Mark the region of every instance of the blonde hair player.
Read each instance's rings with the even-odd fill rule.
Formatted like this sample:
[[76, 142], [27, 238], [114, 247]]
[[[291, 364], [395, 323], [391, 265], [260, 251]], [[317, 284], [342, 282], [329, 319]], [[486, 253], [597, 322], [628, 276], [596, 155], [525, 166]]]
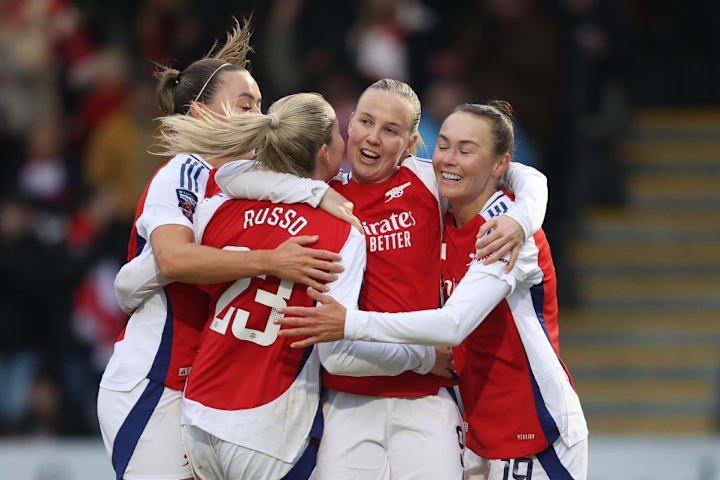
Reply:
[[[135, 310], [118, 340], [100, 383], [98, 398], [98, 418], [103, 439], [118, 479], [152, 479], [177, 480], [190, 478], [191, 474], [180, 437], [180, 397], [195, 354], [200, 331], [207, 316], [207, 296], [196, 288], [179, 282], [201, 283], [232, 280], [265, 272], [290, 280], [324, 288], [323, 282], [332, 281], [341, 267], [335, 263], [339, 258], [337, 253], [305, 248], [316, 239], [305, 236], [291, 239], [274, 249], [250, 252], [226, 251], [196, 245], [193, 240], [193, 214], [197, 204], [203, 199], [210, 170], [224, 159], [207, 159], [200, 152], [177, 154], [156, 172], [139, 201], [128, 249], [128, 260], [136, 259], [137, 269], [129, 268], [118, 277], [120, 289], [137, 297], [121, 303], [127, 311]], [[181, 71], [166, 69], [159, 75], [158, 102], [166, 115], [192, 116], [200, 104], [219, 112], [226, 103], [237, 111], [260, 111], [261, 92], [247, 68], [246, 56], [249, 51], [249, 23], [236, 24], [223, 47]], [[166, 277], [160, 290], [143, 290], [143, 283], [158, 270]]]
[[[441, 194], [449, 200], [453, 210], [445, 217], [444, 254], [442, 267], [444, 290], [449, 299], [442, 309], [398, 314], [345, 311], [329, 297], [315, 293], [311, 295], [325, 305], [316, 309], [289, 308], [282, 311], [287, 315], [280, 323], [299, 328], [282, 333], [311, 337], [296, 344], [304, 348], [314, 342], [340, 339], [429, 344], [458, 345], [456, 362], [462, 382], [460, 389], [469, 427], [465, 463], [465, 478], [475, 480], [517, 478], [563, 480], [584, 480], [587, 475], [587, 428], [581, 406], [567, 370], [559, 356], [555, 271], [545, 235], [541, 230], [523, 243], [515, 267], [508, 273], [504, 266], [510, 261], [507, 256], [496, 264], [485, 265], [475, 257], [475, 230], [514, 204], [511, 196], [499, 188], [499, 180], [506, 170], [513, 150], [513, 131], [510, 106], [505, 102], [492, 102], [487, 105], [468, 104], [460, 106], [443, 122], [433, 160]], [[307, 318], [290, 318], [290, 314]]]
[[[199, 352], [188, 380], [182, 405], [183, 435], [195, 476], [202, 480], [226, 478], [240, 479], [307, 478], [313, 469], [316, 447], [309, 439], [319, 401], [320, 363], [349, 375], [395, 375], [410, 369], [426, 372], [435, 366], [434, 348], [345, 342], [300, 351], [289, 348], [290, 341], [278, 337], [278, 328], [272, 321], [284, 305], [312, 305], [303, 287], [293, 282], [263, 275], [206, 287], [211, 297], [210, 313]], [[332, 107], [318, 94], [297, 94], [280, 99], [270, 107], [267, 115], [219, 115], [203, 108], [198, 118], [170, 117], [163, 119], [166, 149], [170, 152], [198, 149], [218, 157], [232, 156], [256, 147], [258, 162], [263, 168], [327, 181], [337, 174], [345, 146]], [[197, 211], [196, 239], [204, 245], [231, 250], [272, 248], [289, 237], [311, 233], [319, 236], [318, 246], [341, 254], [344, 271], [329, 287], [346, 308], [356, 309], [366, 259], [363, 235], [349, 225], [307, 205], [231, 199], [220, 194], [202, 204]]]
[[[420, 101], [410, 86], [397, 80], [383, 79], [369, 86], [360, 97], [348, 129], [347, 153], [352, 169], [351, 180], [330, 184], [354, 204], [366, 236], [368, 259], [360, 301], [360, 310], [401, 312], [435, 308], [439, 305], [441, 221], [438, 187], [430, 162], [413, 156], [420, 114]], [[462, 473], [462, 455], [464, 444], [463, 422], [449, 388], [457, 383], [448, 376], [431, 376], [408, 372], [392, 377], [382, 376], [359, 378], [340, 375], [330, 367], [322, 380], [329, 393], [325, 406], [325, 427], [318, 457], [316, 476], [320, 479], [349, 478], [368, 479], [405, 478], [420, 479], [459, 478]], [[508, 184], [519, 195], [517, 204], [487, 226], [494, 227], [485, 250], [496, 251], [489, 260], [512, 249], [541, 226], [547, 195], [545, 178], [534, 169], [514, 164], [508, 174]], [[438, 348], [439, 360], [448, 354], [448, 348]], [[244, 183], [238, 175], [236, 183]]]

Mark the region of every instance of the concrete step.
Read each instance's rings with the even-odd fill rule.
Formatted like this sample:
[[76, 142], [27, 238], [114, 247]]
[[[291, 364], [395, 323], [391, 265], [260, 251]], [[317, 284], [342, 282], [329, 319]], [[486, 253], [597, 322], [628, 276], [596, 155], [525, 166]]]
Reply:
[[660, 165], [666, 168], [676, 165], [686, 165], [691, 167], [716, 165], [720, 163], [720, 141], [716, 132], [702, 133], [703, 138], [667, 138], [667, 134], [662, 134], [657, 138], [631, 138], [620, 143], [618, 150], [618, 155], [621, 161], [630, 168], [642, 168], [649, 165]]
[[720, 108], [716, 107], [677, 107], [675, 108], [648, 108], [638, 110], [632, 113], [631, 118], [632, 129], [640, 131], [694, 131], [708, 129], [713, 129], [720, 130]]
[[635, 207], [624, 208], [591, 208], [583, 217], [584, 223], [579, 232], [581, 240], [609, 243], [633, 242], [650, 243], [685, 242], [720, 242], [720, 211], [710, 209], [696, 210], [685, 208], [639, 208]]
[[659, 414], [645, 409], [625, 412], [613, 411], [598, 412], [589, 404], [585, 409], [586, 416], [591, 434], [609, 434], [616, 435], [620, 434], [639, 435], [709, 435], [714, 433], [715, 418], [712, 413], [704, 412], [688, 412], [671, 414], [667, 412]]
[[573, 376], [592, 434], [698, 435], [711, 434], [716, 427], [720, 372], [720, 108], [648, 109], [634, 113], [626, 141], [619, 143], [617, 153], [629, 172], [626, 177], [627, 207], [623, 209], [592, 209], [587, 212], [577, 240], [569, 250], [569, 261], [577, 273], [577, 291], [581, 308], [560, 310], [560, 352]]
[[603, 334], [628, 335], [645, 334], [649, 332], [661, 332], [670, 335], [692, 334], [713, 336], [720, 333], [720, 312], [714, 311], [694, 311], [690, 310], [680, 312], [661, 309], [649, 309], [639, 311], [635, 309], [624, 309], [600, 311], [585, 309], [561, 309], [559, 314], [561, 347], [565, 344], [564, 339], [580, 335], [598, 336]]
[[711, 405], [715, 400], [718, 393], [718, 389], [714, 382], [705, 380], [665, 379], [657, 379], [653, 378], [645, 379], [586, 379], [575, 379], [575, 387], [582, 401], [588, 404], [600, 404], [625, 406], [634, 405], [645, 405], [649, 406], [695, 404]]
[[682, 208], [715, 209], [720, 207], [720, 174], [711, 175], [705, 174], [649, 173], [637, 173], [629, 176], [627, 180], [628, 198], [631, 206], [637, 206], [643, 208]]
[[[649, 345], [627, 344], [605, 344], [594, 347], [583, 344], [579, 345], [569, 343], [561, 344], [560, 350], [562, 359], [573, 374], [577, 368], [582, 373], [581, 377], [589, 372], [604, 369], [616, 369], [621, 370], [627, 368], [638, 369], [653, 369], [666, 368], [670, 369], [691, 368], [717, 369], [720, 364], [720, 344], [715, 343], [709, 344], [671, 344]], [[637, 372], [640, 376], [643, 372]]]
[[636, 266], [690, 266], [694, 268], [703, 267], [717, 268], [720, 274], [720, 242], [697, 241], [680, 243], [628, 241], [623, 243], [613, 243], [594, 241], [582, 241], [572, 245], [569, 250], [569, 256], [574, 265], [583, 268], [590, 268], [602, 266], [611, 267]]
[[620, 275], [590, 276], [583, 278], [579, 289], [582, 296], [588, 300], [619, 299], [634, 299], [642, 300], [665, 299], [704, 300], [710, 298], [716, 298], [720, 301], [720, 275], [714, 274], [699, 274], [697, 275], [632, 275], [624, 276]]

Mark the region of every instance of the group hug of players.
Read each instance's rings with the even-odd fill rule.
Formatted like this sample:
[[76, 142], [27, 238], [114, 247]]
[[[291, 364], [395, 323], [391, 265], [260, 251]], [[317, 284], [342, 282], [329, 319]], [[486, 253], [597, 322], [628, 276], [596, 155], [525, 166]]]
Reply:
[[[249, 26], [247, 22], [231, 31], [224, 46], [181, 71], [167, 69], [159, 75], [158, 101], [163, 113], [157, 152], [173, 157], [152, 177], [139, 201], [126, 264], [115, 279], [118, 301], [131, 315], [99, 384], [98, 413], [103, 438], [118, 480], [320, 479], [324, 480], [585, 479], [587, 472], [587, 424], [567, 370], [559, 356], [555, 271], [542, 227], [547, 200], [546, 178], [536, 170], [510, 161], [514, 147], [511, 111], [507, 102], [461, 105], [443, 122], [432, 161], [414, 157], [421, 109], [417, 95], [408, 84], [387, 78], [373, 83], [361, 94], [349, 125], [347, 150], [333, 109], [319, 94], [301, 93], [282, 97], [262, 115], [260, 88], [248, 70]], [[352, 175], [338, 174], [343, 155], [350, 160]]]

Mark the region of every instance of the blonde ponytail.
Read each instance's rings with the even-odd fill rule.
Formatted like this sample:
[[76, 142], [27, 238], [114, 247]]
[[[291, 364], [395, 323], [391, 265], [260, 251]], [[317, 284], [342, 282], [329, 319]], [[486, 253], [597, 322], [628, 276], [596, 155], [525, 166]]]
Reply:
[[159, 144], [160, 151], [152, 152], [161, 155], [173, 155], [183, 152], [199, 153], [207, 159], [234, 159], [253, 149], [257, 149], [257, 160], [268, 169], [279, 172], [290, 173], [305, 177], [311, 176], [315, 169], [315, 157], [321, 146], [330, 143], [335, 115], [332, 108], [321, 95], [313, 93], [301, 93], [284, 97], [270, 106], [267, 115], [248, 113], [233, 113], [229, 106], [224, 106], [224, 113], [217, 113], [204, 106], [197, 107], [197, 117], [172, 115], [161, 118], [161, 134]]

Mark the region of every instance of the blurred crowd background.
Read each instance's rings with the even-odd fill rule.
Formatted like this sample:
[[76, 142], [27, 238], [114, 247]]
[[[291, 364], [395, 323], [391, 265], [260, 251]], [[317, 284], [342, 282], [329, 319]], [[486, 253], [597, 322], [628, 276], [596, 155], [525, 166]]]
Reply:
[[[634, 318], [683, 307], [700, 319], [696, 331], [717, 362], [713, 365], [685, 365], [674, 377], [707, 380], [704, 397], [658, 407], [660, 414], [703, 414], [698, 433], [714, 432], [717, 404], [718, 331], [711, 326], [718, 317], [718, 248], [710, 246], [710, 257], [669, 273], [706, 276], [713, 290], [706, 298], [684, 297], [644, 314], [653, 298], [593, 298], [596, 275], [613, 274], [611, 261], [586, 268], [574, 259], [579, 240], [595, 241], [604, 235], [587, 226], [587, 212], [614, 215], [635, 207], [634, 218], [649, 218], [668, 207], [662, 200], [636, 200], [630, 187], [637, 169], [624, 158], [640, 142], [657, 139], [669, 121], [673, 141], [715, 134], [720, 116], [707, 107], [720, 105], [720, 3], [712, 0], [362, 0], [346, 1], [324, 0], [130, 0], [119, 2], [92, 0], [0, 0], [0, 248], [0, 437], [97, 436], [95, 403], [98, 380], [126, 318], [116, 306], [112, 289], [113, 276], [124, 260], [135, 203], [150, 176], [165, 159], [149, 155], [156, 115], [153, 71], [158, 63], [181, 69], [206, 53], [232, 24], [231, 16], [252, 17], [254, 53], [250, 67], [262, 90], [264, 108], [281, 96], [299, 91], [320, 91], [335, 106], [341, 125], [346, 126], [359, 93], [373, 80], [388, 76], [410, 82], [423, 100], [422, 133], [430, 157], [439, 125], [457, 103], [501, 98], [510, 101], [516, 111], [518, 147], [516, 160], [536, 166], [549, 177], [550, 201], [546, 223], [559, 275], [561, 322], [571, 354], [602, 341], [608, 356], [619, 356], [616, 346], [639, 332], [597, 331], [594, 323], [619, 312]], [[607, 402], [592, 398], [592, 382], [615, 376], [636, 385], [646, 379], [628, 374], [620, 365], [605, 365], [601, 355], [595, 360], [578, 356], [578, 383], [591, 421], [608, 413]], [[630, 231], [630, 240], [666, 258], [664, 229], [651, 241]], [[706, 181], [720, 170], [701, 162], [713, 155], [707, 152], [692, 168]], [[720, 244], [718, 224], [687, 241]], [[648, 407], [631, 399], [609, 411], [613, 415]], [[642, 338], [639, 344], [673, 349], [666, 338]], [[667, 275], [654, 264], [640, 266], [639, 275]], [[691, 196], [693, 188], [669, 180], [665, 185]], [[706, 197], [700, 215], [718, 221]], [[672, 156], [661, 167], [662, 176], [672, 170]], [[645, 286], [666, 299], [664, 287]], [[625, 292], [645, 282], [632, 277], [630, 283]], [[682, 313], [665, 323], [683, 323]], [[663, 227], [661, 220], [643, 230]]]

